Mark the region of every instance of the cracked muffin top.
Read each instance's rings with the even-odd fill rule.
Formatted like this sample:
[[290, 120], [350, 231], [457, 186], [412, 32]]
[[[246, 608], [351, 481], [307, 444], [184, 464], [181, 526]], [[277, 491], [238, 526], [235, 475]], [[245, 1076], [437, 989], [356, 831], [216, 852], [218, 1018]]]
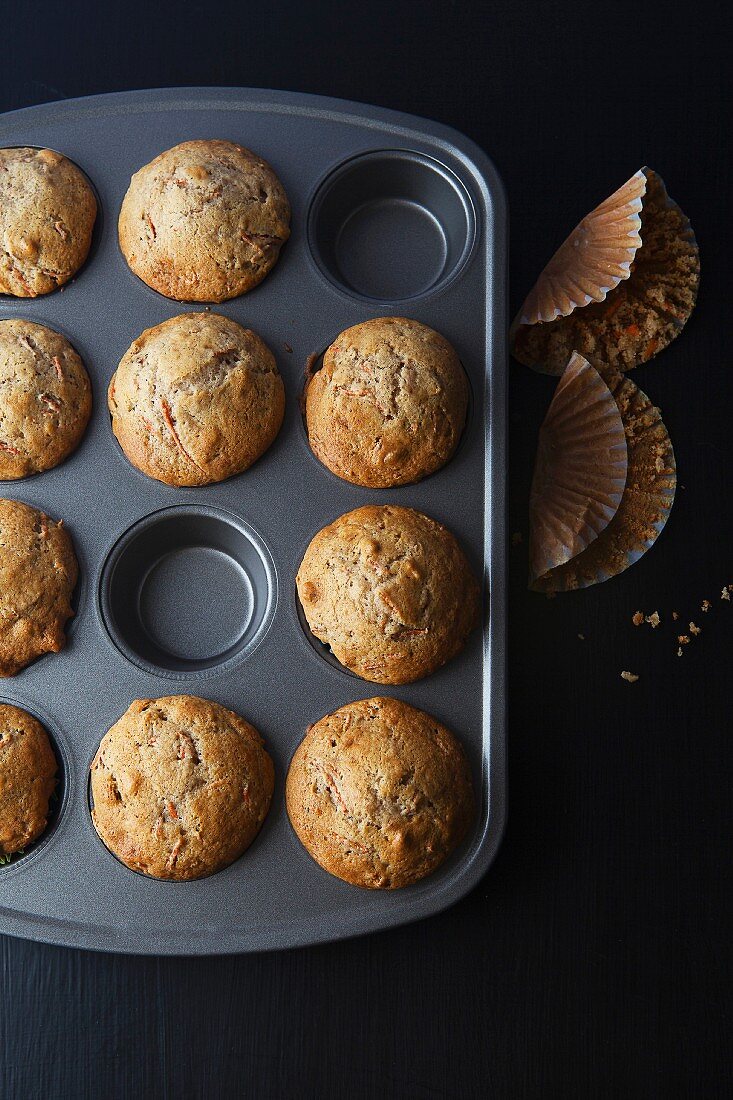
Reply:
[[78, 354], [64, 337], [48, 328], [22, 319], [0, 320], [0, 480], [14, 480], [47, 470], [59, 464], [78, 446], [90, 417], [92, 405], [91, 387], [87, 373]]
[[161, 879], [188, 880], [206, 876], [232, 863], [251, 845], [268, 812], [274, 785], [274, 767], [258, 732], [238, 714], [210, 701], [192, 696], [181, 695], [135, 701], [102, 740], [91, 766], [92, 816], [96, 830], [107, 847], [130, 868]]
[[414, 883], [434, 871], [465, 837], [474, 815], [474, 801], [468, 765], [459, 742], [449, 730], [427, 714], [394, 698], [373, 698], [348, 704], [311, 726], [292, 759], [286, 782], [287, 811], [294, 829], [304, 847], [326, 871], [354, 885], [375, 888], [397, 888]]
[[468, 381], [456, 351], [442, 335], [414, 320], [398, 317], [373, 319], [343, 331], [324, 353], [322, 367], [310, 374], [305, 393], [305, 410], [309, 442], [314, 453], [330, 471], [347, 481], [374, 489], [414, 483], [442, 467], [453, 455], [465, 425], [468, 401]]
[[49, 814], [49, 800], [56, 787], [57, 762], [47, 734], [41, 723], [26, 711], [8, 704], [0, 704], [0, 856], [6, 856], [21, 851], [40, 837], [46, 827]]
[[220, 302], [241, 295], [255, 286], [270, 272], [289, 233], [290, 208], [286, 193], [270, 165], [248, 149], [225, 140], [189, 140], [162, 153], [134, 174], [121, 207], [118, 226], [120, 247], [132, 271], [148, 285], [168, 297], [183, 301]]
[[54, 522], [42, 512], [20, 501], [0, 500], [0, 677], [12, 676], [38, 657], [49, 652], [59, 652], [65, 645], [64, 623], [73, 615], [70, 599], [78, 577], [78, 567], [71, 539], [60, 521]]
[[129, 461], [147, 475], [172, 486], [200, 486], [223, 480], [248, 468], [272, 444], [282, 423], [285, 400], [283, 383], [271, 351], [258, 336], [227, 317], [211, 313], [185, 313], [143, 332], [125, 353], [109, 385], [108, 401], [113, 431]]
[[409, 683], [436, 670], [462, 649], [470, 631], [478, 624], [480, 615], [480, 588], [460, 547], [450, 531], [426, 515], [403, 506], [364, 506], [344, 515], [318, 532], [307, 549], [296, 578], [299, 599], [312, 634], [329, 646], [338, 660], [362, 679], [385, 684]]
[[51, 150], [25, 147], [0, 149], [0, 293], [29, 298], [46, 294], [68, 282], [82, 266], [88, 254], [97, 210], [96, 199], [88, 181], [79, 168], [64, 156]]

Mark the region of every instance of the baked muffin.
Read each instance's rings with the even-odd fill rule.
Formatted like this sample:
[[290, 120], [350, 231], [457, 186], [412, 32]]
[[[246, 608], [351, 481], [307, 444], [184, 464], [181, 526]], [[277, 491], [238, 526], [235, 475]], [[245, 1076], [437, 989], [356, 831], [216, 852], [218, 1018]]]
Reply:
[[50, 329], [25, 319], [0, 320], [0, 480], [14, 480], [47, 470], [59, 464], [78, 446], [88, 423], [92, 406], [90, 381], [80, 357], [64, 337]]
[[200, 486], [219, 481], [246, 470], [271, 444], [279, 431], [284, 413], [284, 387], [272, 353], [258, 336], [227, 317], [211, 313], [185, 313], [147, 330], [129, 347], [111, 381], [108, 396], [113, 431], [129, 461], [147, 475], [173, 486]]
[[240, 295], [256, 286], [276, 263], [280, 249], [289, 236], [290, 207], [285, 191], [270, 165], [248, 149], [229, 141], [217, 140], [189, 140], [162, 153], [134, 174], [121, 208], [118, 227], [120, 247], [132, 271], [148, 285], [168, 297], [184, 301], [220, 302]]
[[480, 588], [455, 537], [441, 524], [419, 512], [401, 506], [363, 506], [344, 515], [320, 531], [310, 543], [296, 577], [297, 590], [309, 627], [316, 638], [328, 645], [339, 661], [363, 679], [378, 683], [401, 685], [433, 672], [461, 650], [470, 631], [478, 624], [480, 615]]
[[474, 801], [468, 765], [459, 742], [449, 730], [427, 714], [394, 698], [374, 698], [347, 704], [310, 727], [292, 759], [286, 785], [287, 810], [295, 832], [307, 851], [326, 871], [354, 885], [375, 888], [397, 888], [417, 882], [435, 870], [465, 837], [474, 815]]
[[46, 828], [49, 812], [49, 800], [56, 787], [57, 762], [46, 731], [36, 719], [24, 710], [8, 704], [0, 704], [0, 856], [7, 856], [22, 850], [39, 838]]
[[97, 209], [96, 199], [88, 181], [79, 168], [64, 156], [51, 150], [24, 147], [0, 149], [0, 293], [29, 298], [48, 293], [68, 282], [82, 266], [89, 252]]
[[92, 817], [96, 830], [107, 847], [128, 867], [159, 879], [188, 880], [207, 876], [232, 863], [250, 846], [267, 816], [274, 785], [274, 767], [258, 732], [239, 715], [211, 701], [191, 696], [182, 695], [135, 701], [102, 740], [91, 766]]
[[42, 512], [20, 501], [0, 499], [0, 677], [12, 676], [40, 656], [49, 652], [59, 652], [65, 645], [64, 623], [73, 615], [70, 599], [78, 578], [78, 566], [71, 539], [60, 521], [55, 522]]
[[343, 331], [324, 354], [322, 367], [310, 375], [305, 394], [305, 410], [308, 436], [313, 452], [328, 469], [348, 482], [373, 488], [384, 488], [416, 482], [442, 467], [453, 455], [465, 425], [468, 401], [468, 380], [455, 350], [443, 336], [415, 320], [389, 316], [368, 321]]

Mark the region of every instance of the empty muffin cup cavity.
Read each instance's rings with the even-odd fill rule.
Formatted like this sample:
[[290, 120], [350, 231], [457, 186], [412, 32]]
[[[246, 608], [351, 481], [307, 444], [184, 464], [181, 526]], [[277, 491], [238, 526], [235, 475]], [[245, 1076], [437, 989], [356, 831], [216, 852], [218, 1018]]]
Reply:
[[308, 242], [316, 263], [331, 282], [353, 295], [379, 302], [400, 302], [440, 289], [458, 273], [470, 254], [475, 236], [474, 208], [466, 188], [448, 168], [431, 158], [412, 151], [385, 150], [359, 155], [336, 168], [320, 186], [311, 205], [308, 221]]
[[114, 644], [131, 662], [146, 671], [176, 679], [211, 674], [246, 658], [262, 640], [272, 621], [277, 600], [277, 581], [272, 556], [260, 536], [241, 518], [217, 509], [181, 506], [168, 508], [144, 517], [123, 535], [106, 559], [100, 579], [99, 604], [104, 624]]

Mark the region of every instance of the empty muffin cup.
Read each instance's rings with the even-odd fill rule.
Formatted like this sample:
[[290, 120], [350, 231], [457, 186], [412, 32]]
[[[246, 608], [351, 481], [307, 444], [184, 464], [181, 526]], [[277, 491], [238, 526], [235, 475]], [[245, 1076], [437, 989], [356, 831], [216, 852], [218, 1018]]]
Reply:
[[277, 582], [273, 560], [263, 540], [244, 520], [230, 513], [206, 507], [175, 506], [150, 514], [131, 527], [113, 547], [103, 567], [99, 589], [99, 606], [104, 624], [114, 644], [132, 663], [149, 672], [180, 680], [192, 675], [207, 675], [238, 662], [253, 652], [269, 628], [277, 601]]
[[308, 221], [308, 242], [315, 261], [328, 279], [340, 288], [359, 297], [382, 302], [404, 301], [441, 288], [457, 274], [470, 254], [475, 235], [475, 219], [472, 201], [463, 184], [448, 168], [431, 158], [412, 151], [386, 150], [359, 155], [336, 168], [320, 186], [311, 205]]

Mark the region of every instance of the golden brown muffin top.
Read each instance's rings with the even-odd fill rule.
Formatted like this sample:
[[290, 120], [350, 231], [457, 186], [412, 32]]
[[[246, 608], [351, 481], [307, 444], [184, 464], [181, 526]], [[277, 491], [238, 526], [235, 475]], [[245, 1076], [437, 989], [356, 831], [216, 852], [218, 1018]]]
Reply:
[[219, 302], [238, 296], [258, 284], [272, 268], [289, 233], [290, 207], [285, 191], [271, 166], [250, 150], [227, 140], [195, 140], [184, 142], [164, 152], [134, 174], [121, 208], [118, 227], [120, 247], [130, 267], [145, 283], [166, 296], [177, 300]]
[[175, 486], [207, 485], [244, 471], [271, 445], [281, 425], [284, 412], [284, 387], [273, 356], [259, 336], [226, 317], [211, 313], [183, 313], [143, 332], [124, 355], [109, 385], [108, 400], [114, 434], [131, 463], [153, 478]]
[[129, 868], [159, 878], [185, 880], [204, 877], [232, 863], [251, 845], [267, 814], [274, 785], [274, 767], [258, 732], [238, 714], [214, 702], [187, 695], [136, 700], [103, 738], [90, 768], [94, 824], [105, 845]]
[[65, 645], [64, 625], [73, 614], [70, 599], [78, 577], [78, 566], [71, 539], [60, 521], [55, 522], [42, 512], [22, 502], [0, 499], [0, 676], [11, 677], [43, 653], [60, 651]]
[[81, 359], [69, 342], [55, 331], [23, 319], [0, 320], [0, 480], [18, 479], [47, 470], [59, 464], [78, 446], [91, 415], [92, 401], [90, 381]]
[[288, 773], [286, 791], [288, 813], [298, 837], [315, 860], [330, 873], [355, 885], [376, 888], [395, 888], [414, 883], [434, 871], [464, 838], [474, 815], [474, 802], [468, 765], [459, 742], [449, 730], [427, 714], [394, 698], [373, 698], [348, 704], [312, 725], [295, 753]]
[[56, 786], [57, 761], [45, 729], [34, 717], [24, 710], [8, 704], [0, 704], [0, 855], [6, 856], [24, 849], [41, 835], [46, 827], [49, 811], [49, 800]]
[[97, 210], [96, 199], [88, 181], [79, 168], [64, 156], [51, 150], [25, 147], [0, 149], [0, 292], [19, 297], [33, 297], [46, 294], [69, 281], [84, 263], [90, 247]]
[[377, 488], [414, 483], [443, 466], [454, 453], [465, 424], [468, 399], [468, 380], [455, 350], [443, 336], [415, 320], [399, 317], [372, 319], [342, 332], [324, 354], [322, 367], [313, 373], [306, 388], [305, 405], [308, 435], [313, 452], [333, 473], [351, 483]]
[[468, 634], [479, 622], [480, 588], [455, 537], [440, 523], [421, 513], [408, 508], [388, 505], [362, 507], [345, 514], [321, 530], [311, 541], [296, 577], [298, 593], [311, 632], [330, 647], [339, 661], [365, 680], [396, 685], [413, 681], [437, 669], [462, 649]]

